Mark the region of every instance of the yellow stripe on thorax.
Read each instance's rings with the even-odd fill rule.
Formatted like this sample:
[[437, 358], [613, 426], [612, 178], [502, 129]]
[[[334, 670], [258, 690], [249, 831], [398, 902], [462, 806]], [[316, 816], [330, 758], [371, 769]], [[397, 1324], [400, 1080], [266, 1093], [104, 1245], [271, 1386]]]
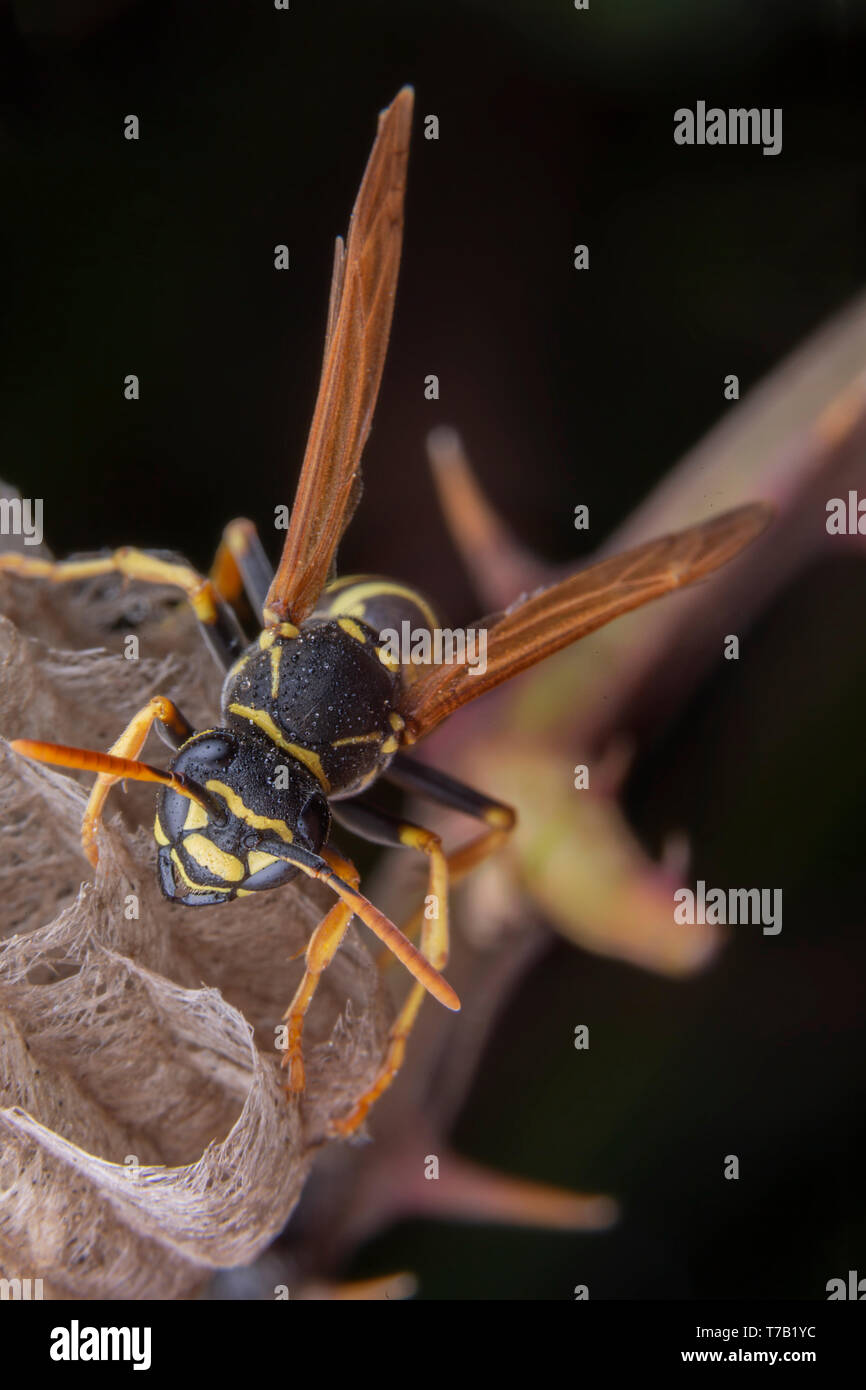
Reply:
[[275, 744], [289, 753], [308, 768], [319, 782], [326, 794], [330, 791], [330, 784], [324, 772], [319, 755], [297, 744], [289, 742], [279, 730], [269, 712], [234, 703], [229, 706], [229, 712], [244, 718], [257, 725]]
[[277, 698], [279, 692], [280, 664], [283, 649], [279, 646], [272, 646], [269, 653], [271, 668], [271, 695], [273, 699]]
[[366, 600], [384, 595], [390, 595], [408, 599], [418, 608], [431, 631], [437, 627], [437, 618], [422, 596], [407, 586], [385, 580], [371, 580], [349, 585], [341, 591], [331, 604], [328, 611], [335, 617], [341, 615], [363, 619]]
[[376, 647], [376, 653], [381, 663], [393, 674], [400, 670], [400, 663], [387, 655], [385, 647]]
[[378, 731], [346, 737], [332, 741], [331, 747], [336, 748], [350, 745], [372, 743], [381, 741], [383, 734]]
[[272, 647], [277, 637], [292, 639], [299, 637], [299, 629], [294, 625], [288, 622], [282, 622], [261, 632], [258, 639], [258, 644], [261, 650], [266, 650]]
[[338, 626], [348, 635], [361, 644], [365, 644], [367, 639], [364, 630], [353, 618], [344, 616], [338, 619]]

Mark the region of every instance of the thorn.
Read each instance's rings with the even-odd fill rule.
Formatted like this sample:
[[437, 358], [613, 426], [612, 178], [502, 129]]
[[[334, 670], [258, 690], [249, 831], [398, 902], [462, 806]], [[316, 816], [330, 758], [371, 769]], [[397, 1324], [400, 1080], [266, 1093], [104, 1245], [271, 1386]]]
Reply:
[[434, 1181], [423, 1181], [423, 1187], [414, 1189], [418, 1200], [411, 1205], [419, 1214], [438, 1218], [534, 1227], [563, 1231], [608, 1229], [619, 1217], [618, 1204], [609, 1196], [580, 1194], [552, 1186], [506, 1175], [470, 1162], [449, 1150], [440, 1160], [440, 1177]]
[[418, 1279], [410, 1272], [401, 1272], [359, 1281], [336, 1284], [312, 1283], [306, 1286], [299, 1295], [299, 1300], [310, 1301], [376, 1301], [405, 1300], [414, 1296], [418, 1289]]
[[691, 859], [691, 850], [689, 838], [685, 831], [679, 830], [670, 833], [666, 836], [662, 848], [660, 866], [663, 872], [679, 883], [687, 876]]
[[619, 735], [611, 739], [599, 757], [594, 758], [592, 777], [592, 789], [595, 794], [611, 797], [618, 796], [628, 776], [636, 754], [637, 748], [635, 739], [627, 735]]
[[458, 432], [442, 425], [427, 435], [427, 450], [440, 503], [450, 534], [477, 591], [484, 604], [498, 610], [505, 607], [520, 593], [530, 591], [552, 580], [554, 571], [521, 546], [487, 500], [471, 467]]

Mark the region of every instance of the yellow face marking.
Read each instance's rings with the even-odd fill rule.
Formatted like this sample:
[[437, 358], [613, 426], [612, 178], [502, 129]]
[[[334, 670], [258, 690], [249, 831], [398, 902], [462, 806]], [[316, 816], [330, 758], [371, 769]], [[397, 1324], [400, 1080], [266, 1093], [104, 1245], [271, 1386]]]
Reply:
[[338, 626], [348, 635], [362, 644], [366, 643], [367, 639], [363, 629], [351, 618], [343, 617], [338, 619]]
[[253, 874], [259, 870], [279, 861], [277, 856], [272, 855], [262, 851], [251, 851], [247, 857], [248, 866], [250, 874]]
[[253, 890], [239, 888], [236, 892], [236, 897], [247, 896], [254, 896]]
[[272, 646], [269, 652], [271, 668], [271, 694], [272, 698], [276, 699], [279, 689], [280, 665], [282, 653], [282, 647]]
[[206, 789], [219, 795], [225, 800], [231, 813], [254, 828], [274, 831], [285, 843], [293, 843], [293, 834], [285, 821], [257, 814], [245, 806], [240, 797], [232, 788], [213, 778], [206, 783]]
[[196, 833], [185, 837], [183, 847], [193, 860], [216, 877], [230, 883], [241, 881], [245, 876], [244, 866], [241, 860], [233, 855], [221, 850], [205, 837]]
[[176, 849], [172, 849], [170, 856], [180, 877], [186, 886], [193, 891], [202, 892], [222, 892], [229, 893], [232, 889], [218, 885], [204, 885], [196, 882], [187, 874]]
[[418, 608], [427, 624], [432, 630], [438, 626], [435, 614], [423, 598], [409, 587], [383, 580], [372, 580], [352, 585], [339, 594], [330, 607], [329, 612], [336, 616], [340, 614], [350, 617], [362, 617], [365, 600], [384, 595], [390, 595], [409, 599]]
[[208, 815], [205, 809], [198, 802], [190, 801], [185, 821], [183, 827], [184, 831], [191, 831], [201, 829], [207, 825], [208, 821]]
[[397, 711], [391, 711], [388, 716], [391, 727], [395, 732], [401, 731], [405, 726], [405, 720]]
[[164, 846], [170, 843], [168, 838], [162, 828], [158, 816], [156, 816], [154, 824], [154, 836], [158, 844]]
[[397, 751], [399, 746], [398, 741], [392, 734], [382, 745], [381, 751], [384, 753], [389, 754]]
[[299, 745], [289, 742], [278, 729], [271, 715], [266, 711], [258, 710], [234, 703], [229, 706], [229, 711], [253, 722], [276, 744], [305, 765], [314, 775], [326, 793], [330, 792], [330, 784], [324, 772], [319, 755]]
[[332, 741], [331, 747], [336, 748], [349, 745], [372, 743], [382, 740], [382, 733], [377, 731], [348, 737]]

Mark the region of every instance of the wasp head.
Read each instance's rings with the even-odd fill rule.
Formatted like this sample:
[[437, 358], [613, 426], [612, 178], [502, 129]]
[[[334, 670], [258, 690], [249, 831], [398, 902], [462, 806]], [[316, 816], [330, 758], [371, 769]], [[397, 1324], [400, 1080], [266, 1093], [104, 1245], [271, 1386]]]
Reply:
[[305, 766], [265, 741], [222, 728], [195, 734], [184, 743], [171, 764], [171, 772], [181, 775], [199, 799], [192, 799], [168, 788], [159, 793], [154, 832], [158, 845], [158, 872], [163, 893], [188, 905], [202, 905], [228, 901], [240, 894], [276, 887], [294, 877], [299, 869], [285, 856], [297, 851], [315, 855], [327, 838], [331, 812], [317, 780]]

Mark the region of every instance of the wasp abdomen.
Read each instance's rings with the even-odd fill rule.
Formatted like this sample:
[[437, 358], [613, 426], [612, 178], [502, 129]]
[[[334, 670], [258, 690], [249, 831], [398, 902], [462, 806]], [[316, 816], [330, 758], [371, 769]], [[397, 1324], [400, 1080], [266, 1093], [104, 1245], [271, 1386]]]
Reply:
[[384, 577], [369, 575], [357, 575], [333, 581], [323, 592], [313, 615], [324, 618], [357, 620], [374, 630], [382, 646], [383, 658], [389, 660], [396, 649], [396, 660], [390, 662], [394, 668], [399, 667], [404, 686], [410, 684], [418, 677], [418, 663], [412, 659], [412, 647], [421, 633], [433, 633], [438, 626], [438, 619], [432, 607], [425, 597], [413, 589]]

